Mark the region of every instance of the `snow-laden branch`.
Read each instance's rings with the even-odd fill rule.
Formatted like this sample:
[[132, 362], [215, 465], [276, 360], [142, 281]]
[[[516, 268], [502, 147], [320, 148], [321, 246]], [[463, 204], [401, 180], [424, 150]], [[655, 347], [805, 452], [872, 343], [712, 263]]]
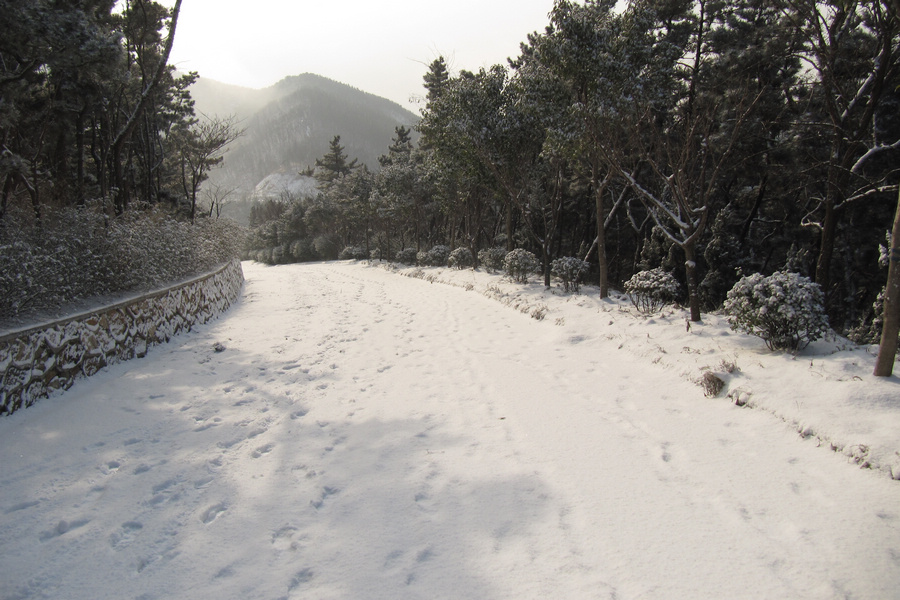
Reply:
[[892, 144], [880, 145], [875, 146], [866, 151], [854, 164], [851, 168], [850, 172], [857, 175], [859, 171], [866, 162], [876, 155], [884, 151], [900, 149], [900, 139]]

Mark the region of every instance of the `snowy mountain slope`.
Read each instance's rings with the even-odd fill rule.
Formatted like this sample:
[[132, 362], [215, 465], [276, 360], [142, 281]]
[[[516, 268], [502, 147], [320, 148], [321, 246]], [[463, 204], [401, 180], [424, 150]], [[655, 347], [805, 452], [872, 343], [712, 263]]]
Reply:
[[377, 158], [388, 151], [397, 126], [411, 128], [419, 119], [414, 113], [388, 100], [314, 74], [308, 73], [285, 78], [274, 85], [260, 90], [243, 88], [201, 78], [190, 88], [196, 111], [204, 115], [235, 116], [245, 134], [230, 146], [222, 166], [212, 171], [208, 185], [236, 191], [233, 198], [243, 200], [262, 181], [271, 174], [281, 172], [297, 173], [312, 165], [328, 151], [330, 141], [338, 134], [348, 155], [374, 170], [378, 168]]
[[422, 270], [414, 279], [361, 263], [325, 263], [268, 267], [245, 262], [245, 296], [226, 316], [134, 362], [109, 368], [60, 395], [0, 421], [0, 598], [190, 597], [195, 598], [889, 598], [900, 588], [900, 487], [881, 470], [859, 468], [770, 413], [704, 397], [691, 373], [726, 356], [741, 369], [728, 386], [752, 388], [751, 399], [761, 406], [778, 392], [823, 430], [842, 409], [826, 406], [839, 395], [882, 416], [865, 438], [874, 449], [896, 412], [888, 401], [898, 381], [862, 380], [864, 354], [823, 354], [821, 345], [796, 358], [760, 352], [762, 343], [727, 332], [713, 317], [687, 332], [680, 314], [637, 320], [620, 301], [599, 301], [590, 294], [560, 295], [474, 271]]

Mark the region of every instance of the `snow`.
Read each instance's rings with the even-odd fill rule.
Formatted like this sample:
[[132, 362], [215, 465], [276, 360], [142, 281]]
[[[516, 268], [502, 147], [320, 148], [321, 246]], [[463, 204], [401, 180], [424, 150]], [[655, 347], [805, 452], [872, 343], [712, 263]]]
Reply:
[[250, 196], [250, 200], [279, 200], [284, 201], [286, 197], [295, 198], [314, 198], [318, 192], [317, 187], [318, 183], [314, 178], [298, 174], [296, 171], [283, 170], [272, 173], [258, 183]]
[[[477, 270], [395, 269], [362, 263], [342, 262], [269, 267], [244, 262], [245, 294], [224, 316], [151, 351], [141, 359], [108, 367], [74, 387], [0, 421], [0, 598], [429, 598], [515, 599], [530, 598], [891, 598], [900, 590], [900, 483], [890, 477], [900, 471], [900, 405], [897, 378], [874, 378], [872, 350], [837, 339], [814, 342], [798, 355], [768, 352], [762, 340], [733, 332], [716, 314], [687, 325], [681, 309], [641, 318], [624, 298], [601, 300], [589, 285], [577, 295], [516, 283]], [[727, 382], [719, 398], [706, 398], [696, 382], [706, 368]], [[727, 395], [749, 402], [739, 409]]]

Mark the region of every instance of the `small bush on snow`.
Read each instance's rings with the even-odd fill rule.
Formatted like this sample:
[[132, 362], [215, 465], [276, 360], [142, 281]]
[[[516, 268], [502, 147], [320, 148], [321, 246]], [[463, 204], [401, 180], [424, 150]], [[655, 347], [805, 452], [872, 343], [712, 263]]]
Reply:
[[397, 252], [395, 259], [398, 263], [408, 265], [415, 265], [417, 261], [417, 252], [415, 248], [406, 248]]
[[725, 381], [711, 371], [705, 371], [698, 381], [698, 385], [704, 390], [704, 395], [707, 397], [717, 397], [725, 387]]
[[579, 288], [581, 279], [589, 268], [589, 264], [585, 261], [572, 257], [563, 257], [551, 261], [551, 272], [560, 279], [566, 292], [570, 291], [577, 292]]
[[443, 267], [447, 265], [451, 251], [449, 247], [444, 245], [437, 245], [427, 252], [426, 259], [428, 266]]
[[743, 331], [762, 338], [770, 350], [799, 350], [823, 336], [828, 331], [828, 321], [824, 309], [824, 298], [821, 287], [796, 273], [778, 272], [768, 277], [757, 274], [743, 277], [728, 293], [724, 309], [732, 329]]
[[461, 247], [453, 250], [449, 255], [448, 264], [450, 267], [454, 267], [461, 270], [462, 269], [474, 266], [474, 258], [471, 251], [467, 248]]
[[362, 248], [357, 246], [347, 246], [340, 252], [339, 257], [340, 260], [364, 260], [368, 258], [366, 251]]
[[639, 312], [645, 315], [653, 314], [663, 306], [674, 301], [679, 291], [679, 285], [674, 276], [660, 268], [638, 272], [625, 283], [624, 288], [630, 299]]
[[478, 252], [478, 261], [482, 267], [491, 272], [495, 272], [503, 269], [503, 261], [506, 255], [506, 251], [502, 248], [486, 248], [488, 249], [483, 249]]
[[506, 254], [503, 263], [504, 269], [512, 280], [519, 283], [527, 283], [528, 274], [535, 272], [539, 268], [540, 264], [534, 254], [524, 249], [519, 248], [513, 250]]

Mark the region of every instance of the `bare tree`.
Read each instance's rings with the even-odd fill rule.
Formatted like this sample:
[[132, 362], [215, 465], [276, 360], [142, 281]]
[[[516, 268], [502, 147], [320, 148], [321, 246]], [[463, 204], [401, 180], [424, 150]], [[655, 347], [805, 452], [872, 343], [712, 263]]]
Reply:
[[178, 128], [172, 132], [176, 147], [175, 159], [180, 167], [180, 186], [185, 197], [189, 203], [189, 211], [191, 222], [195, 221], [198, 195], [201, 185], [207, 178], [211, 169], [222, 163], [228, 145], [243, 135], [244, 130], [237, 127], [234, 116], [216, 117], [203, 119]]

